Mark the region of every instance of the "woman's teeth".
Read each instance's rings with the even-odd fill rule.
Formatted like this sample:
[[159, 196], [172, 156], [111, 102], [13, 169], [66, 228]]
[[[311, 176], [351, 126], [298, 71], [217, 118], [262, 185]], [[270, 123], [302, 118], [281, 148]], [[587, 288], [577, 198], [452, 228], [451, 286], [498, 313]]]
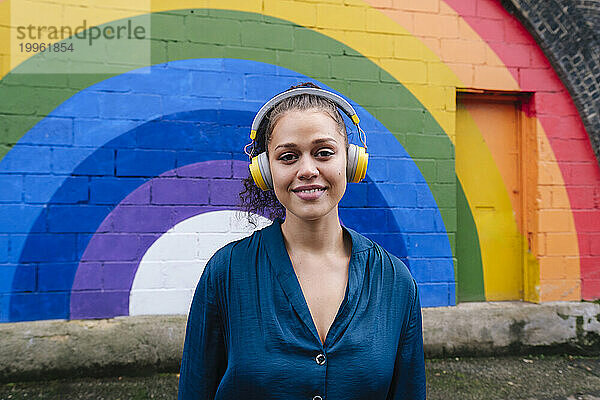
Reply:
[[298, 192], [307, 193], [312, 193], [317, 191], [321, 191], [325, 189], [310, 189], [308, 190], [301, 190]]

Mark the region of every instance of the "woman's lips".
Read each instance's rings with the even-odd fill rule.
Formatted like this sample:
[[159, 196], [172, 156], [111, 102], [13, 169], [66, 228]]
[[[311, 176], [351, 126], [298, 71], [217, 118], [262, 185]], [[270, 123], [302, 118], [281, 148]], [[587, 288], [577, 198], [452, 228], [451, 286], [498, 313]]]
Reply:
[[326, 189], [323, 188], [319, 189], [303, 190], [297, 191], [293, 191], [297, 196], [303, 200], [309, 201], [311, 200], [315, 200], [321, 197], [325, 191], [325, 190]]

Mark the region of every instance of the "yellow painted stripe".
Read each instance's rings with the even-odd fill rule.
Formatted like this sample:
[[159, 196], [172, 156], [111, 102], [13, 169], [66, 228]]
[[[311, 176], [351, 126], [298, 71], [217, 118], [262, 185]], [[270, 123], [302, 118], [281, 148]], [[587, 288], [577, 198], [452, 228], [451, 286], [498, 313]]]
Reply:
[[0, 2], [0, 79], [4, 78], [4, 76], [10, 72], [10, 0], [5, 0]]

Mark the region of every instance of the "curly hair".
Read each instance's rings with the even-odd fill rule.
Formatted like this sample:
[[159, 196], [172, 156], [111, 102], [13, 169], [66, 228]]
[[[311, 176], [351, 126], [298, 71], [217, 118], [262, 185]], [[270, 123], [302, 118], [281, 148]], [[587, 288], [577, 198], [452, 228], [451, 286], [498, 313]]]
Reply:
[[[252, 151], [252, 156], [259, 154], [267, 151], [274, 128], [282, 117], [290, 111], [301, 111], [314, 110], [326, 113], [334, 120], [340, 133], [344, 136], [346, 149], [349, 147], [346, 125], [334, 102], [321, 96], [306, 93], [290, 97], [279, 102], [266, 114], [259, 127]], [[256, 228], [257, 224], [255, 215], [262, 215], [270, 219], [280, 218], [284, 220], [286, 210], [277, 198], [273, 190], [264, 191], [254, 184], [253, 178], [249, 175], [243, 182], [243, 189], [239, 194], [241, 212], [245, 212], [249, 223]], [[321, 88], [310, 81], [292, 87], [288, 90], [305, 87], [312, 88]]]

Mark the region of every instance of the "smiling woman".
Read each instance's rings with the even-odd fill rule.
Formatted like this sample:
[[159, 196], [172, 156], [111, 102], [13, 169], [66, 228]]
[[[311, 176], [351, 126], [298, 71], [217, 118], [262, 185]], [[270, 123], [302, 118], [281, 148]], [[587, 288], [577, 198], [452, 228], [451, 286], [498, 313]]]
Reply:
[[318, 218], [328, 218], [329, 213], [335, 213], [332, 217], [337, 218], [337, 206], [346, 189], [346, 178], [345, 167], [347, 162], [345, 134], [339, 132], [334, 120], [326, 114], [316, 110], [300, 111], [294, 110], [286, 113], [275, 126], [269, 147], [269, 163], [273, 179], [275, 195], [288, 212], [286, 218], [297, 218], [303, 220], [314, 220]]
[[320, 400], [329, 398], [360, 399], [425, 399], [425, 382], [420, 303], [416, 284], [402, 261], [359, 233], [341, 226], [337, 207], [349, 182], [360, 182], [365, 176], [368, 157], [364, 148], [348, 143], [345, 125], [337, 107], [349, 116], [363, 135], [355, 110], [342, 98], [308, 83], [276, 96], [257, 113], [251, 135], [252, 142], [250, 175], [240, 196], [247, 212], [275, 216], [274, 223], [249, 237], [224, 246], [209, 260], [197, 286], [190, 310], [180, 377], [179, 398], [307, 399]]

